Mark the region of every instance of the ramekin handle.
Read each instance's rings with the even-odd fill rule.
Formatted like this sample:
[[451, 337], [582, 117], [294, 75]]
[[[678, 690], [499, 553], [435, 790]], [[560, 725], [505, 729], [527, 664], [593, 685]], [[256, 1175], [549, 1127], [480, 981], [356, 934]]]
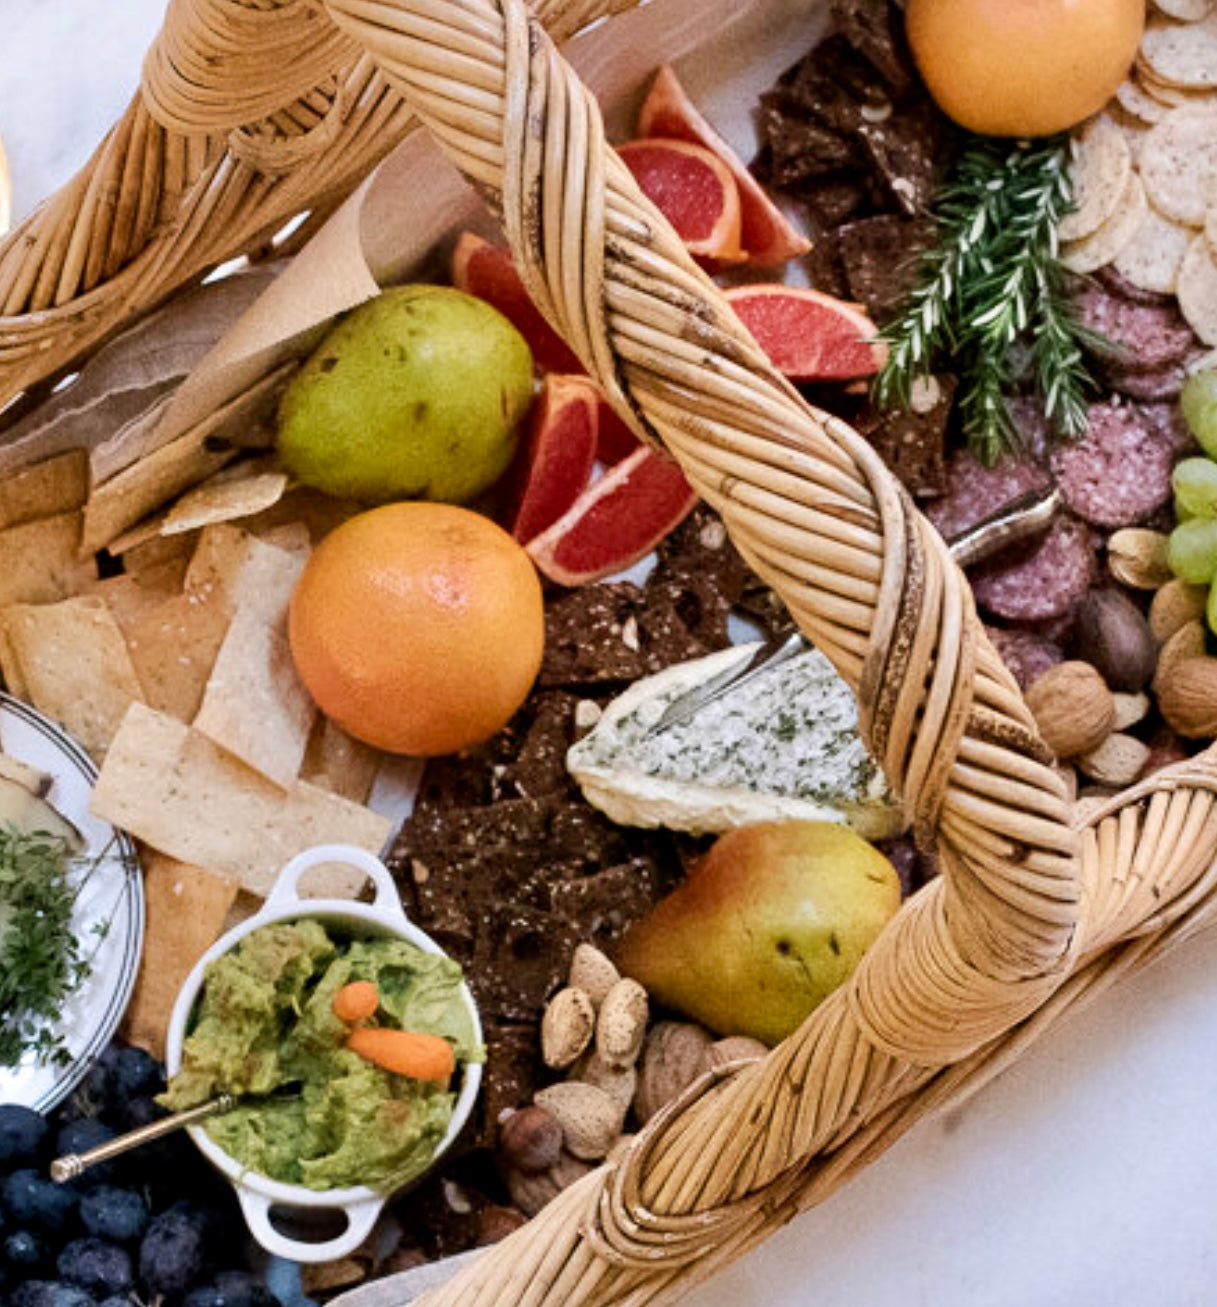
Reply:
[[348, 1255], [361, 1245], [370, 1234], [384, 1204], [384, 1198], [377, 1197], [341, 1205], [332, 1209], [318, 1208], [296, 1209], [312, 1211], [329, 1210], [341, 1212], [347, 1219], [347, 1228], [343, 1233], [325, 1241], [312, 1242], [290, 1238], [276, 1229], [270, 1218], [271, 1207], [280, 1206], [285, 1210], [293, 1210], [289, 1204], [276, 1204], [263, 1195], [237, 1184], [236, 1191], [247, 1226], [257, 1242], [270, 1253], [301, 1263], [317, 1263], [339, 1259]]
[[364, 874], [373, 884], [375, 891], [372, 906], [405, 920], [400, 898], [390, 873], [379, 858], [358, 846], [343, 844], [323, 844], [304, 850], [288, 861], [279, 874], [265, 901], [263, 911], [268, 912], [285, 907], [313, 908], [317, 901], [301, 897], [298, 891], [301, 879], [307, 872], [320, 865], [335, 864], [353, 867]]

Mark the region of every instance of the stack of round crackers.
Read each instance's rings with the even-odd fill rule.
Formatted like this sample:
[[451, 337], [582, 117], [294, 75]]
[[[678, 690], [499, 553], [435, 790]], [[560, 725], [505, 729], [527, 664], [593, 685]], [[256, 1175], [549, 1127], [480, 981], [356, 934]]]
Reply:
[[1217, 347], [1217, 0], [1154, 0], [1154, 12], [1149, 18], [1134, 67], [1103, 114], [1090, 121], [1074, 140], [1073, 171], [1076, 208], [1060, 224], [1063, 263], [1077, 273], [1090, 273], [1109, 266], [1134, 288], [1153, 294], [1174, 295], [1187, 322], [1201, 342]]

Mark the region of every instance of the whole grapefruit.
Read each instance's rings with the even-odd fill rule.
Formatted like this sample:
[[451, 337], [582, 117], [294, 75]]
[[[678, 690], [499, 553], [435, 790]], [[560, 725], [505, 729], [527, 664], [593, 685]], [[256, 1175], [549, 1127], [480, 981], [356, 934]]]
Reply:
[[946, 114], [969, 130], [995, 136], [1036, 137], [1069, 129], [1103, 107], [1127, 74], [1138, 48], [1145, 21], [1145, 0], [907, 0], [906, 31], [915, 62], [931, 94]]
[[483, 741], [503, 727], [524, 701], [538, 673], [545, 640], [541, 583], [529, 558], [508, 533], [487, 518], [461, 507], [415, 501], [386, 505], [354, 516], [326, 536], [311, 556], [292, 595], [288, 625], [291, 653], [300, 677], [320, 709], [354, 737], [389, 752], [423, 756], [444, 755]]

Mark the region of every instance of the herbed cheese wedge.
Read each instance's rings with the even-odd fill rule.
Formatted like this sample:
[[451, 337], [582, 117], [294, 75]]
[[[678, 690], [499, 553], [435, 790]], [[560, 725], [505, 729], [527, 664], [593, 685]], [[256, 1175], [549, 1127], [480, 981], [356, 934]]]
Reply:
[[870, 840], [897, 835], [906, 825], [900, 804], [858, 735], [856, 704], [848, 687], [822, 653], [812, 650], [765, 669], [701, 707], [691, 720], [656, 732], [653, 727], [670, 704], [717, 674], [746, 662], [759, 646], [748, 643], [675, 666], [638, 682], [609, 704], [591, 732], [569, 750], [566, 765], [590, 802], [620, 824], [713, 833], [760, 821], [798, 818], [842, 821]]

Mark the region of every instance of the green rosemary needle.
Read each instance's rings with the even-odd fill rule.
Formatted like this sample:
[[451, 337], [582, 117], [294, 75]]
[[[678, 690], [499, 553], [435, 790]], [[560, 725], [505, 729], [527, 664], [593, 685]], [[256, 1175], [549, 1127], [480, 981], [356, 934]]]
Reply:
[[965, 146], [936, 203], [934, 242], [922, 258], [916, 283], [897, 317], [881, 332], [890, 352], [873, 388], [876, 402], [885, 407], [908, 405], [913, 382], [947, 361], [961, 376], [959, 404], [965, 436], [986, 463], [1018, 443], [1004, 400], [1017, 383], [1020, 356], [1028, 361], [1049, 422], [1058, 435], [1068, 440], [1084, 432], [1090, 379], [1081, 347], [1096, 340], [1079, 322], [1066, 291], [1064, 271], [1058, 257], [1057, 223], [1071, 208], [1068, 138], [1058, 137], [1030, 143], [975, 137]]

